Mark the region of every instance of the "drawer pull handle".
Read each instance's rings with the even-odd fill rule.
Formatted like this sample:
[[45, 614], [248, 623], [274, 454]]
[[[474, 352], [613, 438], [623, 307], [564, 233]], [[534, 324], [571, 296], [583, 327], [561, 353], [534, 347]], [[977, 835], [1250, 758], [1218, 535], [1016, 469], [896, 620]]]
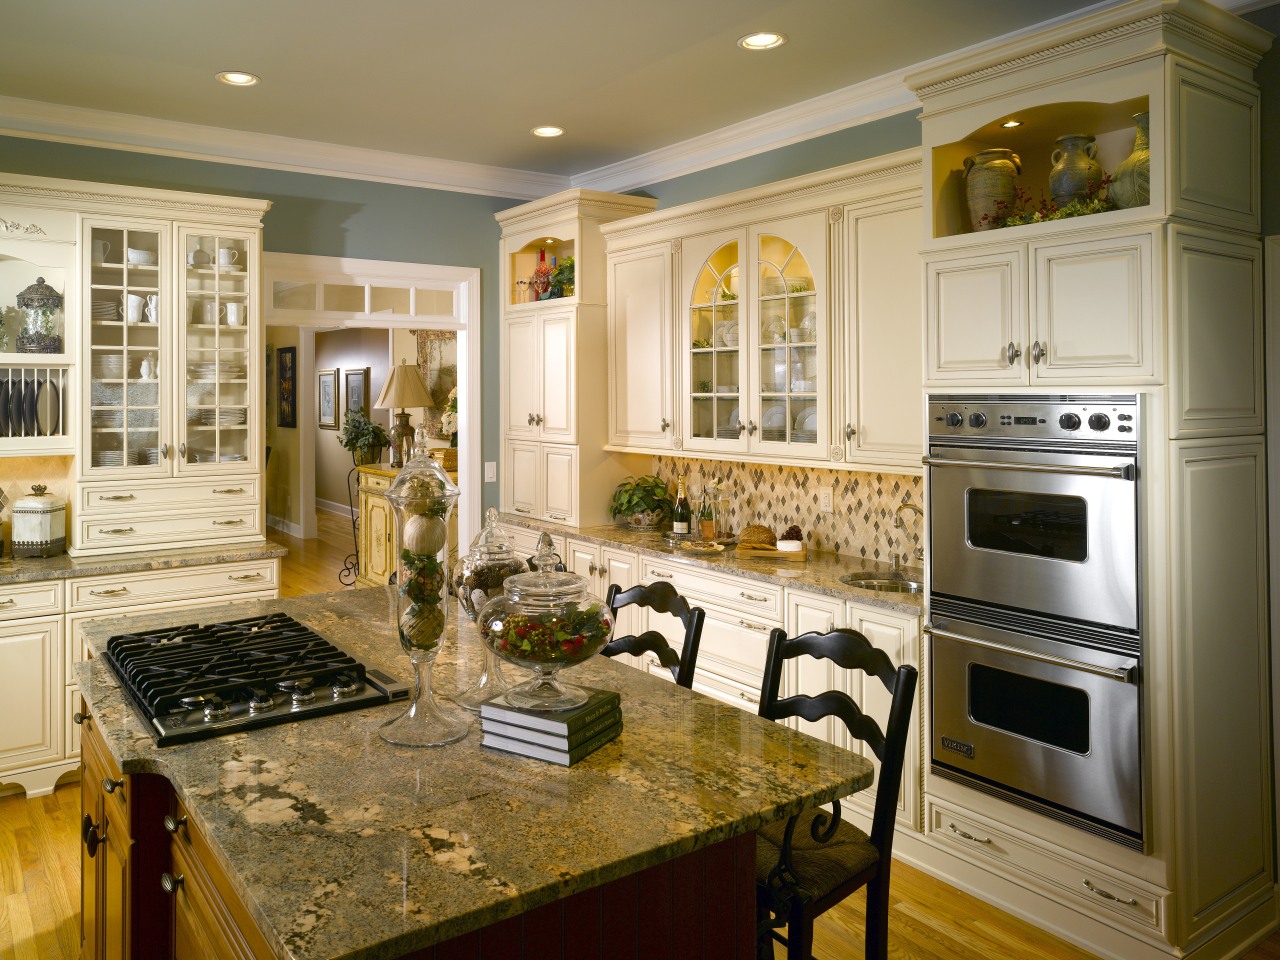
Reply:
[[674, 579], [674, 576], [672, 574], [656, 570], [650, 570], [651, 574], [655, 577], [666, 579]]
[[184, 884], [184, 878], [183, 874], [173, 875], [165, 871], [160, 878], [160, 883], [163, 890], [166, 894], [173, 895]]
[[245, 492], [244, 488], [232, 488], [218, 489], [216, 488], [212, 491], [216, 494], [229, 495], [237, 495], [244, 494]]
[[755, 602], [767, 602], [768, 598], [764, 596], [760, 596], [740, 591], [739, 596], [744, 599]]
[[744, 691], [740, 691], [739, 694], [740, 699], [752, 704], [759, 705], [759, 697], [749, 694]]
[[171, 834], [176, 835], [180, 828], [184, 828], [187, 823], [187, 815], [176, 818], [171, 815], [166, 815], [163, 820], [164, 829]]
[[105, 792], [109, 794], [114, 794], [117, 789], [123, 790], [125, 782], [123, 779], [113, 780], [105, 777], [102, 781], [102, 787]]
[[117, 494], [115, 495], [99, 495], [98, 497], [99, 501], [116, 502], [132, 501], [136, 499], [135, 495], [131, 494]]
[[1083, 880], [1083, 886], [1095, 895], [1102, 899], [1120, 904], [1121, 905], [1136, 907], [1141, 906], [1135, 898], [1122, 898], [1115, 895], [1106, 890], [1096, 886], [1087, 878]]
[[98, 832], [98, 825], [94, 823], [90, 815], [86, 814], [82, 816], [81, 837], [89, 857], [93, 858], [102, 839]]
[[99, 534], [116, 535], [128, 535], [133, 534], [136, 532], [134, 528], [130, 527], [124, 528], [99, 528]]
[[129, 593], [128, 587], [120, 587], [118, 588], [111, 588], [100, 590], [89, 590], [90, 595], [97, 596], [115, 596]]
[[759, 632], [768, 632], [768, 628], [762, 625], [739, 619], [738, 622], [743, 627]]
[[242, 525], [246, 522], [242, 519], [233, 519], [235, 520], [212, 521], [213, 525], [224, 526], [237, 526]]
[[13, 598], [7, 598], [0, 601], [0, 606], [7, 606], [16, 604], [16, 600]]
[[517, 513], [529, 514], [532, 512], [529, 510], [518, 506], [514, 508]]
[[980, 838], [966, 832], [957, 827], [954, 823], [949, 823], [948, 828], [959, 837], [968, 841], [980, 844], [991, 844], [990, 838]]
[[567, 520], [567, 516], [555, 514], [548, 514], [549, 518], [554, 520], [565, 521]]
[[242, 582], [255, 581], [265, 579], [264, 575], [259, 572], [237, 575], [228, 575], [228, 579], [232, 581]]

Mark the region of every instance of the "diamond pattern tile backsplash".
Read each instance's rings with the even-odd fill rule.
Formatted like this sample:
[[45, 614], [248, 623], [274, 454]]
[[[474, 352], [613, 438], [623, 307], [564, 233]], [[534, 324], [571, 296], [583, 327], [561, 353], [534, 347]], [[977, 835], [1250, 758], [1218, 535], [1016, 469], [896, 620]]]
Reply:
[[[922, 477], [887, 473], [870, 473], [797, 466], [779, 466], [655, 456], [654, 473], [666, 482], [674, 494], [680, 476], [695, 490], [704, 488], [709, 481], [717, 480], [729, 502], [730, 526], [735, 532], [750, 522], [765, 525], [779, 535], [794, 523], [804, 531], [807, 543], [813, 548], [869, 559], [889, 561], [891, 552], [913, 554], [906, 564], [918, 567], [913, 551], [924, 544], [922, 517], [913, 511], [904, 511], [905, 532], [894, 527], [894, 515], [899, 505], [907, 501], [922, 508]], [[820, 512], [819, 488], [830, 486], [833, 491], [833, 513]]]

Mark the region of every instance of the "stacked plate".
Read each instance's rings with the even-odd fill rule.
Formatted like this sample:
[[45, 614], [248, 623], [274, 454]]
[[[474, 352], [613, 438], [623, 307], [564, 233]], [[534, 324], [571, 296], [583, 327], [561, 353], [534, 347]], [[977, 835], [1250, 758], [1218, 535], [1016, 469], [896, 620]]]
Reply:
[[92, 362], [92, 371], [95, 379], [119, 379], [123, 376], [124, 368], [123, 356], [116, 354], [108, 355], [95, 355]]
[[155, 465], [159, 463], [159, 453], [158, 448], [152, 447], [140, 449], [137, 454], [137, 463], [145, 465]]
[[200, 411], [200, 422], [206, 425], [213, 425], [220, 426], [245, 424], [247, 417], [247, 411], [242, 408], [221, 408], [216, 410], [212, 409], [207, 409]]
[[194, 362], [189, 365], [189, 376], [195, 380], [209, 381], [221, 379], [223, 381], [243, 379], [246, 373], [246, 366], [242, 363], [224, 362], [220, 364], [213, 362]]
[[218, 455], [211, 453], [195, 453], [191, 455], [194, 463], [239, 462], [244, 462], [247, 458], [245, 454], [225, 453]]
[[93, 427], [98, 428], [119, 428], [123, 426], [123, 411], [118, 409], [112, 410], [95, 410], [91, 412], [91, 422]]
[[92, 305], [91, 310], [91, 315], [93, 320], [102, 321], [114, 321], [119, 319], [119, 305], [113, 302], [94, 301]]
[[92, 465], [96, 467], [116, 467], [123, 466], [124, 462], [124, 455], [122, 450], [117, 449], [113, 450], [93, 450], [91, 456]]

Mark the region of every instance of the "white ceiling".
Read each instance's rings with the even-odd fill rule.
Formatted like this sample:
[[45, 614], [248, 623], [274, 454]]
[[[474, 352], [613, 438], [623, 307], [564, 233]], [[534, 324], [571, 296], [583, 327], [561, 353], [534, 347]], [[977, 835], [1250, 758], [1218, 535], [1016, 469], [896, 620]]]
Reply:
[[[538, 196], [571, 184], [623, 189], [699, 166], [698, 154], [715, 147], [721, 158], [750, 153], [911, 107], [899, 77], [915, 64], [1088, 7], [1082, 0], [811, 0], [463, 0], [205, 0], [43, 0], [5, 4], [5, 50], [0, 60], [0, 132], [59, 139], [521, 196]], [[762, 29], [785, 32], [791, 41], [776, 51], [749, 54], [734, 45], [740, 35]], [[214, 82], [215, 71], [245, 69], [264, 78], [256, 88], [236, 89]], [[530, 136], [531, 127], [549, 122], [566, 128], [566, 136], [550, 141]], [[1221, 0], [1220, 5], [1240, 9], [1250, 0]]]

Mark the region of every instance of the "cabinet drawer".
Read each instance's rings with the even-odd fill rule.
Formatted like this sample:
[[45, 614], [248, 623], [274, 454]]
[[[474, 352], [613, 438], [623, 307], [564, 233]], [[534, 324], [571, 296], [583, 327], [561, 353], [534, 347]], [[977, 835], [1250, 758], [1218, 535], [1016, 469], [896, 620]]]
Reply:
[[63, 608], [63, 585], [61, 580], [27, 582], [0, 586], [0, 620], [60, 613]]
[[759, 711], [759, 689], [745, 685], [711, 672], [702, 670], [700, 663], [691, 689], [754, 714]]
[[80, 485], [78, 515], [85, 517], [120, 516], [155, 512], [183, 505], [195, 505], [201, 508], [216, 506], [233, 506], [243, 509], [257, 503], [260, 493], [258, 475], [250, 475], [216, 480], [193, 480], [171, 479], [161, 481], [99, 482]]
[[367, 491], [380, 494], [384, 493], [389, 490], [395, 478], [373, 474], [359, 472], [359, 488], [362, 492]]
[[783, 592], [781, 587], [745, 579], [714, 574], [699, 568], [688, 566], [679, 561], [642, 558], [641, 576], [642, 582], [649, 583], [660, 579], [669, 581], [680, 594], [691, 601], [711, 601], [738, 611], [748, 612], [754, 615], [781, 621], [783, 614]]
[[[509, 525], [504, 525], [501, 530], [512, 540], [516, 553], [526, 557], [531, 557], [537, 554], [537, 544], [542, 532], [522, 527]], [[561, 536], [551, 535], [555, 551], [564, 559], [565, 555], [565, 538]]]
[[210, 598], [241, 593], [278, 590], [278, 563], [275, 558], [260, 560], [97, 577], [76, 578], [69, 581], [69, 612], [100, 609], [169, 599]]
[[1072, 905], [1089, 915], [1148, 933], [1155, 931], [1163, 933], [1166, 922], [1166, 903], [1169, 893], [1130, 878], [1122, 879], [1113, 873], [1099, 871], [1095, 865], [1073, 858], [1058, 848], [1035, 842], [1035, 838], [1024, 838], [931, 799], [928, 817], [928, 833], [934, 841], [967, 859], [992, 866], [1000, 875], [1052, 898]]
[[225, 510], [208, 510], [177, 515], [151, 516], [132, 516], [116, 519], [96, 518], [80, 518], [78, 524], [79, 534], [78, 543], [83, 548], [97, 550], [109, 548], [120, 549], [162, 543], [169, 545], [174, 543], [261, 536], [260, 508], [249, 505]]

